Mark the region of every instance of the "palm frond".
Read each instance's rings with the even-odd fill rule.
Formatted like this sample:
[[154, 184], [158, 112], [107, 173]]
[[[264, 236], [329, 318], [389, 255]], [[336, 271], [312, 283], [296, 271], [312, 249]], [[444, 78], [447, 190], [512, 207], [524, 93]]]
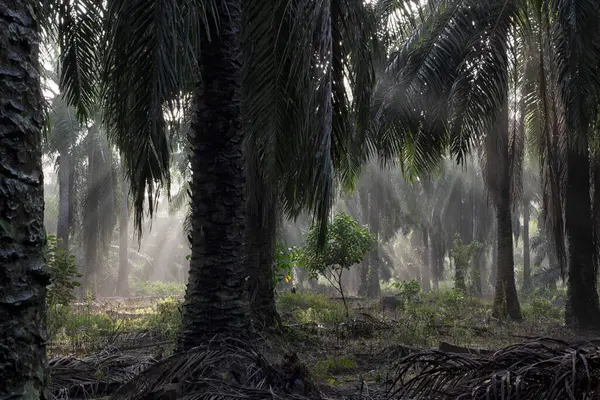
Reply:
[[237, 341], [216, 338], [185, 353], [176, 354], [156, 364], [143, 372], [121, 387], [114, 397], [115, 400], [123, 400], [158, 397], [162, 394], [171, 393], [179, 398], [203, 400], [215, 400], [237, 398], [262, 399], [306, 399], [304, 395], [291, 394], [294, 380], [305, 378], [299, 375], [306, 369], [293, 368], [292, 362], [279, 368], [269, 364], [265, 358], [246, 344]]
[[89, 395], [98, 396], [109, 394], [117, 388], [156, 362], [151, 356], [134, 356], [122, 354], [105, 349], [100, 353], [80, 359], [69, 357], [56, 357], [49, 360], [48, 364], [49, 374], [51, 378], [48, 389], [51, 394], [57, 398], [63, 398], [66, 394], [69, 398]]
[[153, 214], [156, 196], [161, 187], [169, 188], [169, 173], [170, 149], [167, 131], [166, 112], [181, 109], [181, 94], [198, 80], [197, 71], [197, 58], [200, 54], [200, 39], [205, 33], [201, 26], [210, 18], [214, 18], [214, 1], [202, 1], [198, 0], [149, 2], [142, 0], [131, 1], [115, 0], [109, 2], [106, 13], [107, 53], [104, 62], [104, 80], [107, 84], [103, 96], [105, 119], [111, 139], [117, 146], [124, 160], [131, 185], [134, 211], [134, 224], [141, 234], [144, 207], [147, 199], [148, 211]]
[[58, 35], [59, 50], [59, 87], [69, 105], [75, 107], [79, 120], [88, 120], [95, 112], [99, 97], [103, 23], [104, 13], [103, 2], [99, 0], [62, 0], [54, 2], [49, 19], [51, 25], [56, 24], [55, 29]]
[[392, 398], [401, 398], [412, 397], [433, 399], [460, 398], [482, 399], [491, 398], [504, 398], [508, 399], [529, 398], [560, 399], [569, 398], [592, 398], [600, 379], [598, 372], [600, 365], [599, 347], [590, 343], [577, 343], [571, 344], [558, 340], [541, 338], [501, 349], [490, 355], [458, 354], [430, 351], [413, 354], [401, 359], [398, 364], [397, 377], [389, 393]]

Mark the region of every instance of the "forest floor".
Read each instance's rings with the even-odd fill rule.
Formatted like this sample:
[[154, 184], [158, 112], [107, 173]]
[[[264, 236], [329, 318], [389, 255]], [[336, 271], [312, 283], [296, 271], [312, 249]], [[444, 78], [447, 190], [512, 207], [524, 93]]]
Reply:
[[[402, 370], [404, 357], [429, 349], [450, 353], [477, 352], [499, 349], [534, 338], [547, 337], [571, 341], [577, 338], [563, 326], [562, 309], [553, 298], [531, 298], [522, 303], [524, 322], [503, 322], [492, 319], [489, 301], [462, 296], [453, 291], [405, 299], [394, 309], [384, 309], [381, 302], [356, 298], [349, 300], [351, 316], [347, 317], [341, 300], [308, 293], [282, 293], [278, 298], [278, 306], [284, 325], [283, 332], [264, 333], [255, 338], [254, 346], [270, 365], [289, 370], [290, 360], [306, 367], [307, 374], [295, 376], [285, 389], [291, 394], [280, 397], [291, 399], [294, 393], [311, 392], [314, 398], [345, 399], [375, 399], [398, 398], [401, 383], [398, 377], [411, 378]], [[172, 351], [180, 320], [180, 299], [174, 298], [160, 300], [145, 298], [90, 302], [65, 309], [51, 311], [49, 330], [52, 338], [49, 348], [52, 396], [57, 399], [97, 399], [113, 392], [123, 383], [155, 363], [168, 357]]]

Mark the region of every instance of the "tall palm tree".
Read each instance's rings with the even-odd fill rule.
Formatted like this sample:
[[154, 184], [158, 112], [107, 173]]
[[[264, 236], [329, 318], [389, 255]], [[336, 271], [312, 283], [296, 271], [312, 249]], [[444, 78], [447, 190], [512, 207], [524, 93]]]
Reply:
[[241, 0], [227, 0], [216, 4], [215, 20], [210, 20], [207, 27], [212, 37], [204, 37], [201, 46], [201, 81], [194, 94], [198, 110], [198, 118], [192, 125], [190, 140], [192, 156], [191, 161], [192, 247], [190, 272], [184, 307], [182, 332], [179, 341], [179, 349], [186, 350], [217, 333], [239, 336], [247, 334], [249, 328], [247, 299], [244, 294], [244, 241], [245, 183], [244, 171], [245, 158], [241, 108], [241, 87], [242, 71], [241, 56], [242, 4]]
[[38, 44], [40, 39], [38, 21], [38, 2], [28, 1], [4, 2], [0, 7], [0, 47], [3, 55], [0, 59], [0, 118], [4, 121], [0, 125], [0, 342], [2, 346], [0, 368], [0, 398], [43, 398], [46, 330], [45, 319], [45, 288], [49, 281], [49, 276], [45, 270], [42, 252], [45, 240], [43, 223], [44, 201], [43, 195], [42, 148], [42, 97], [38, 67]]
[[[402, 112], [391, 108], [403, 123], [395, 123], [396, 132], [413, 131], [412, 139], [404, 136], [419, 157], [414, 161], [422, 166], [428, 165], [448, 148], [460, 161], [484, 131], [488, 133], [507, 100], [508, 40], [515, 37], [515, 31], [520, 38], [537, 37], [539, 65], [537, 82], [534, 88], [537, 95], [526, 98], [536, 98], [542, 120], [541, 162], [544, 179], [545, 209], [548, 216], [559, 260], [565, 259], [564, 237], [567, 241], [570, 289], [574, 315], [570, 322], [583, 328], [598, 320], [598, 301], [595, 289], [594, 249], [587, 238], [594, 237], [589, 196], [581, 193], [590, 193], [589, 176], [589, 150], [588, 142], [598, 90], [597, 76], [592, 73], [600, 54], [596, 44], [599, 5], [592, 1], [503, 1], [492, 0], [483, 2], [442, 1], [429, 3], [432, 15], [395, 60], [401, 71], [394, 79], [396, 83], [387, 99], [402, 99], [402, 104], [413, 104]], [[414, 114], [414, 102], [421, 104], [425, 110], [420, 116]], [[569, 219], [564, 230], [561, 222], [563, 204], [565, 218]], [[564, 182], [560, 182], [560, 168], [565, 171]], [[450, 127], [448, 131], [442, 128], [448, 122]]]
[[117, 295], [122, 296], [127, 296], [129, 291], [129, 272], [130, 270], [128, 252], [129, 244], [129, 187], [124, 169], [122, 167], [121, 174], [121, 190], [119, 222], [119, 265], [117, 285]]
[[74, 144], [77, 140], [81, 130], [80, 125], [75, 116], [75, 110], [67, 105], [61, 96], [56, 96], [52, 101], [51, 110], [49, 117], [50, 132], [49, 133], [49, 150], [54, 151], [58, 153], [57, 161], [58, 173], [59, 195], [58, 219], [57, 224], [56, 234], [59, 246], [64, 249], [68, 249], [73, 210], [73, 200], [72, 196], [74, 188], [71, 187], [76, 160], [74, 156]]

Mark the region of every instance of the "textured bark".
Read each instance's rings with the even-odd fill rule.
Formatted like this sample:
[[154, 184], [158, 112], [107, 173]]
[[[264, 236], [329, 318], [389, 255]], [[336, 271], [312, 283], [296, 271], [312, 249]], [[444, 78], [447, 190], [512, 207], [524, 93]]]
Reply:
[[357, 266], [358, 270], [359, 278], [358, 292], [359, 296], [365, 297], [367, 296], [368, 288], [369, 266], [369, 255], [366, 255], [362, 262]]
[[[362, 262], [358, 265], [360, 278], [359, 287], [358, 291], [359, 295], [364, 297], [368, 296], [369, 279], [369, 273], [371, 261], [371, 253], [367, 253], [364, 258]], [[368, 224], [369, 216], [370, 215], [369, 208], [369, 197], [367, 192], [363, 190], [359, 196], [363, 224]]]
[[216, 5], [217, 20], [209, 19], [211, 38], [204, 38], [202, 44], [202, 78], [195, 94], [198, 106], [196, 118], [192, 125], [190, 141], [192, 151], [191, 162], [192, 175], [191, 188], [192, 225], [190, 270], [183, 311], [182, 329], [178, 345], [180, 351], [184, 351], [218, 334], [247, 338], [249, 330], [248, 303], [245, 287], [244, 239], [245, 209], [244, 137], [240, 113], [241, 51], [240, 44], [242, 23], [241, 0], [225, 0]]
[[523, 289], [528, 291], [531, 287], [531, 268], [530, 253], [529, 232], [530, 210], [530, 202], [528, 198], [524, 197], [523, 202], [523, 269]]
[[122, 191], [121, 196], [121, 205], [119, 223], [119, 269], [117, 287], [117, 294], [120, 296], [127, 296], [129, 293], [129, 270], [128, 247], [128, 238], [129, 202], [129, 187], [127, 179], [124, 172], [121, 174], [122, 178], [122, 183], [121, 187]]
[[368, 275], [367, 297], [372, 298], [376, 298], [380, 296], [381, 292], [380, 286], [379, 269], [379, 261], [380, 263], [379, 251], [378, 234], [376, 237], [376, 246], [375, 250], [371, 254], [371, 261], [369, 266]]
[[43, 123], [42, 100], [38, 70], [38, 27], [34, 13], [39, 3], [31, 1], [9, 0], [0, 3], [0, 399], [43, 399], [45, 376], [46, 353], [45, 288], [49, 281], [42, 254], [45, 238], [43, 223], [44, 204], [41, 141], [41, 131]]
[[497, 223], [495, 229], [492, 234], [492, 252], [491, 259], [492, 257], [491, 265], [490, 269], [489, 282], [492, 287], [495, 287], [496, 283], [497, 274], [498, 268], [498, 242]]
[[431, 270], [429, 238], [429, 233], [427, 228], [422, 228], [422, 238], [423, 242], [422, 251], [422, 256], [423, 270], [421, 275], [422, 279], [421, 286], [424, 291], [431, 291], [430, 269]]
[[368, 279], [367, 296], [371, 298], [377, 298], [381, 295], [380, 282], [380, 272], [379, 274], [381, 260], [380, 253], [380, 237], [379, 233], [381, 228], [380, 221], [379, 208], [374, 207], [375, 202], [373, 200], [372, 195], [369, 195], [371, 206], [369, 210], [369, 224], [371, 232], [375, 235], [374, 249], [370, 255], [370, 261]]
[[597, 279], [594, 262], [593, 222], [591, 216], [589, 157], [587, 138], [583, 136], [577, 145], [570, 143], [568, 154], [566, 201], [565, 206], [565, 215], [569, 260], [568, 293], [567, 291], [568, 302], [571, 307], [570, 313], [566, 313], [566, 323], [580, 329], [595, 329], [600, 328], [600, 310], [598, 294], [596, 288]]
[[71, 201], [70, 197], [71, 191], [70, 187], [71, 181], [71, 163], [69, 151], [66, 147], [65, 149], [61, 149], [59, 156], [59, 169], [58, 173], [59, 193], [59, 198], [58, 217], [56, 235], [58, 242], [58, 246], [63, 249], [68, 250], [69, 246], [70, 216], [70, 207]]
[[492, 146], [488, 148], [487, 155], [488, 159], [487, 184], [494, 197], [497, 227], [497, 264], [493, 312], [493, 316], [497, 318], [509, 317], [514, 320], [522, 320], [515, 282], [512, 215], [510, 161], [508, 121], [508, 106], [506, 103], [497, 120], [494, 134], [489, 136]]
[[246, 215], [246, 271], [248, 276], [247, 287], [250, 304], [251, 315], [261, 327], [273, 327], [279, 320], [275, 302], [275, 287], [273, 279], [273, 264], [274, 260], [277, 213], [275, 207], [265, 213], [265, 217], [257, 210], [248, 211]]
[[[497, 226], [497, 271], [493, 311], [493, 315], [498, 318], [507, 316], [515, 320], [522, 320], [519, 302], [516, 289], [514, 273], [513, 237], [510, 195], [507, 187], [506, 192], [499, 197], [496, 204]], [[508, 173], [506, 175], [508, 181]]]

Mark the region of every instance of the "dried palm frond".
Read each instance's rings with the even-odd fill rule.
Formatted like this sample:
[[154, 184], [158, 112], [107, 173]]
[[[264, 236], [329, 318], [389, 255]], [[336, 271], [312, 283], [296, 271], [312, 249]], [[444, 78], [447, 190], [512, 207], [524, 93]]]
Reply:
[[545, 338], [541, 338], [520, 344], [509, 346], [490, 355], [462, 354], [443, 353], [438, 351], [426, 351], [410, 355], [399, 361], [397, 372], [397, 377], [389, 392], [390, 398], [399, 399], [409, 398], [422, 399], [548, 399], [600, 399], [597, 393], [600, 382], [600, 347], [589, 342], [572, 344], [563, 341]]
[[157, 363], [134, 378], [118, 390], [112, 399], [120, 400], [175, 398], [190, 400], [245, 399], [307, 399], [302, 392], [309, 388], [310, 383], [304, 379], [307, 374], [305, 368], [298, 362], [297, 357], [288, 357], [280, 368], [270, 365], [265, 358], [246, 344], [238, 340], [214, 338], [214, 339], [185, 353], [176, 354]]
[[107, 349], [95, 355], [80, 359], [68, 356], [54, 358], [49, 361], [50, 380], [49, 391], [55, 398], [84, 397], [101, 395], [113, 392], [121, 386], [156, 362], [154, 358], [150, 356], [128, 355], [116, 353]]

